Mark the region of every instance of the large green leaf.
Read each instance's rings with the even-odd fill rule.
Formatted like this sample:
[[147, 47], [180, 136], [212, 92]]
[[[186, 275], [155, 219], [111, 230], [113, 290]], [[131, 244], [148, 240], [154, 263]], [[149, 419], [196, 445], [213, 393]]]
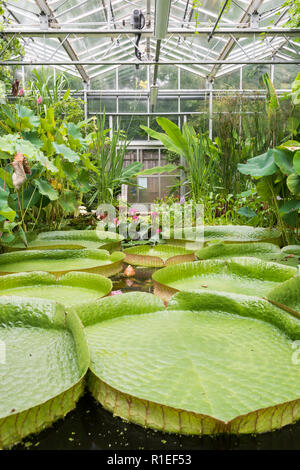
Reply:
[[280, 168], [281, 172], [287, 175], [294, 173], [293, 160], [293, 152], [289, 151], [290, 150], [276, 149], [272, 149], [274, 160], [278, 167]]
[[204, 260], [216, 258], [230, 258], [234, 256], [242, 256], [262, 258], [278, 254], [281, 252], [279, 247], [273, 244], [269, 243], [238, 243], [232, 244], [218, 243], [214, 243], [197, 251], [196, 255], [200, 260]]
[[131, 247], [123, 250], [126, 256], [125, 261], [129, 264], [144, 266], [160, 267], [167, 265], [176, 264], [189, 261], [193, 261], [195, 258], [194, 252], [190, 250], [187, 250], [181, 247], [169, 245], [157, 245], [152, 247], [148, 245], [137, 246]]
[[78, 162], [81, 160], [80, 159], [77, 153], [65, 145], [63, 144], [57, 144], [55, 141], [53, 144], [54, 150], [55, 148], [56, 153], [62, 155], [67, 161], [72, 162]]
[[[283, 283], [276, 289], [272, 290], [268, 295], [268, 299], [276, 305], [292, 313], [295, 313], [300, 318], [300, 274]], [[298, 253], [300, 255], [300, 249]]]
[[110, 276], [119, 272], [122, 267], [122, 262], [125, 256], [122, 252], [115, 252], [111, 254], [105, 250], [89, 249], [79, 250], [81, 249], [68, 250], [70, 249], [63, 250], [55, 249], [53, 250], [37, 250], [19, 251], [0, 255], [0, 273], [4, 274], [31, 271], [46, 271], [57, 275], [72, 271], [81, 271], [95, 273]]
[[295, 196], [300, 196], [300, 175], [296, 174], [292, 174], [288, 176], [287, 181], [287, 185], [292, 194], [297, 195]]
[[172, 172], [178, 168], [178, 166], [173, 164], [166, 164], [168, 165], [161, 166], [157, 166], [149, 169], [143, 170], [137, 173], [136, 176], [149, 175], [157, 174], [168, 173]]
[[157, 122], [162, 128], [166, 133], [172, 141], [176, 147], [180, 148], [181, 150], [182, 155], [187, 155], [189, 151], [188, 143], [187, 141], [182, 134], [178, 126], [170, 120], [164, 117], [158, 117]]
[[34, 183], [37, 187], [41, 195], [46, 196], [51, 200], [49, 201], [54, 201], [58, 199], [59, 195], [58, 191], [53, 188], [46, 180], [39, 178], [41, 179], [36, 179], [35, 178]]
[[291, 200], [289, 201], [288, 201], [281, 206], [279, 210], [280, 215], [282, 215], [289, 214], [294, 212], [298, 212], [300, 208], [300, 200]]
[[16, 103], [15, 108], [18, 118], [20, 118], [23, 124], [27, 123], [27, 127], [32, 128], [37, 128], [40, 124], [40, 118], [34, 114], [34, 113], [30, 108], [17, 104]]
[[48, 170], [55, 174], [58, 171], [54, 164], [45, 156], [41, 150], [34, 145], [28, 140], [22, 139], [19, 135], [15, 134], [10, 134], [0, 137], [0, 159], [3, 158], [7, 159], [19, 152], [24, 154], [30, 161], [34, 161], [38, 162], [44, 166]]
[[160, 140], [163, 145], [170, 151], [175, 153], [179, 155], [182, 155], [182, 148], [174, 143], [172, 139], [167, 135], [163, 133], [160, 133], [149, 128], [143, 125], [139, 126], [146, 132], [150, 135], [149, 136], [155, 139]]
[[0, 417], [0, 448], [5, 448], [17, 443], [24, 437], [34, 432], [38, 432], [51, 425], [56, 420], [63, 417], [74, 408], [84, 389], [84, 378], [89, 365], [89, 354], [82, 326], [77, 316], [67, 314], [61, 305], [44, 299], [38, 300], [4, 296], [0, 298], [0, 342], [1, 346]]
[[[117, 233], [97, 230], [70, 230], [66, 231], [53, 231], [29, 234], [28, 239], [28, 245], [29, 249], [43, 249], [41, 250], [50, 249], [78, 249], [85, 248], [96, 249], [100, 248], [109, 250], [120, 248], [123, 237]], [[24, 245], [21, 240], [17, 239], [7, 248], [12, 250], [25, 249]]]
[[69, 214], [74, 213], [75, 210], [80, 204], [77, 199], [76, 194], [74, 191], [70, 190], [64, 190], [60, 197], [59, 197], [58, 201], [60, 205], [66, 214]]
[[246, 164], [238, 164], [238, 169], [241, 173], [255, 177], [260, 177], [274, 174], [278, 170], [277, 166], [274, 161], [274, 156], [273, 149], [269, 149], [266, 153], [252, 158], [248, 160]]
[[300, 338], [299, 321], [266, 301], [254, 297], [205, 294], [177, 294], [166, 311], [150, 294], [134, 293], [107, 298], [78, 310], [84, 324], [91, 357], [89, 388], [96, 399], [106, 408], [116, 415], [146, 427], [185, 434], [252, 433], [270, 431], [300, 418], [299, 387], [300, 373], [291, 360], [293, 351], [293, 340]]
[[300, 174], [300, 152], [299, 149], [296, 153], [295, 151], [293, 162], [294, 167], [295, 171], [299, 176]]
[[16, 213], [8, 204], [9, 191], [5, 190], [0, 186], [0, 215], [11, 222], [14, 221], [15, 217], [16, 217]]
[[168, 300], [172, 294], [178, 291], [199, 292], [203, 291], [207, 289], [214, 291], [251, 295], [255, 295], [263, 297], [271, 290], [285, 280], [289, 279], [297, 273], [297, 269], [293, 267], [281, 265], [273, 262], [269, 262], [249, 257], [235, 257], [228, 259], [220, 259], [206, 260], [193, 263], [186, 263], [178, 265], [166, 267], [154, 273], [153, 276], [155, 288], [155, 293], [164, 300]]
[[112, 282], [107, 278], [98, 274], [84, 273], [69, 273], [64, 275], [57, 279], [54, 275], [42, 272], [26, 272], [28, 273], [12, 274], [0, 277], [0, 296], [18, 296], [32, 298], [38, 298], [52, 300], [61, 303], [67, 308], [86, 303], [86, 298], [90, 301], [95, 301], [109, 293], [112, 288]]

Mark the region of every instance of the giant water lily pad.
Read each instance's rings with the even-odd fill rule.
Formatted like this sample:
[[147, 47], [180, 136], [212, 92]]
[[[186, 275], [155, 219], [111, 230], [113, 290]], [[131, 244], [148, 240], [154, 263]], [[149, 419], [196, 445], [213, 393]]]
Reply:
[[96, 230], [72, 230], [68, 231], [57, 231], [43, 232], [38, 234], [32, 233], [27, 235], [27, 247], [21, 239], [16, 239], [13, 243], [4, 246], [7, 251], [22, 250], [27, 248], [31, 250], [34, 249], [79, 249], [86, 248], [93, 249], [102, 248], [110, 251], [115, 250], [121, 247], [122, 236], [116, 233]]
[[[217, 225], [215, 226], [204, 226], [203, 233], [203, 242], [205, 243], [219, 241], [227, 243], [267, 242], [279, 244], [281, 236], [280, 231], [276, 229], [271, 229], [258, 227], [235, 225]], [[186, 228], [183, 234], [177, 230], [173, 231], [170, 241], [168, 243], [179, 245], [183, 245], [186, 247], [189, 240], [195, 240], [195, 227], [191, 228]], [[197, 246], [197, 249], [202, 249], [201, 240], [192, 242]]]
[[270, 243], [237, 243], [229, 244], [222, 242], [216, 242], [218, 243], [213, 243], [195, 252], [197, 256], [200, 260], [214, 259], [215, 258], [222, 259], [241, 256], [254, 257], [283, 264], [297, 267], [299, 263], [299, 255], [294, 254], [286, 249], [293, 250], [293, 247], [286, 247], [281, 250], [277, 245]]
[[249, 295], [266, 296], [269, 291], [273, 289], [284, 281], [289, 279], [297, 273], [297, 269], [293, 267], [281, 265], [277, 263], [263, 261], [256, 258], [244, 257], [238, 257], [226, 260], [218, 259], [200, 261], [162, 268], [153, 274], [155, 293], [165, 301], [166, 301], [175, 293], [179, 291], [200, 292], [206, 289], [225, 292]]
[[19, 272], [36, 271], [45, 271], [53, 274], [58, 275], [71, 271], [82, 271], [96, 273], [110, 276], [119, 272], [122, 267], [122, 262], [125, 256], [122, 252], [115, 252], [110, 255], [108, 251], [102, 250], [83, 249], [85, 250], [32, 250], [6, 253], [0, 255], [0, 274], [6, 274]]
[[43, 300], [26, 299], [18, 297], [0, 297], [0, 304], [0, 448], [8, 447], [18, 442], [27, 435], [41, 430], [50, 425], [56, 420], [65, 416], [69, 411], [73, 409], [84, 388], [84, 383], [83, 379], [89, 366], [89, 354], [82, 325], [77, 316], [73, 314], [66, 314], [62, 306], [54, 302]]
[[178, 293], [166, 311], [161, 302], [150, 294], [134, 293], [104, 299], [96, 304], [83, 307], [79, 313], [84, 324], [91, 357], [89, 387], [94, 397], [107, 409], [119, 416], [140, 425], [166, 431], [188, 434], [247, 433], [270, 431], [300, 419], [300, 368], [292, 362], [294, 340], [300, 338], [300, 321], [261, 298], [244, 296], [213, 294], [205, 292], [200, 294]]
[[278, 306], [296, 315], [300, 318], [300, 273], [289, 280], [284, 282], [274, 290], [270, 291], [267, 298], [273, 303]]
[[125, 261], [129, 264], [152, 267], [160, 267], [168, 265], [177, 264], [184, 262], [191, 261], [195, 260], [195, 255], [193, 251], [185, 249], [181, 247], [172, 246], [168, 245], [157, 245], [155, 246], [144, 245], [140, 246], [136, 246], [125, 249], [124, 252], [126, 256]]
[[44, 272], [25, 272], [18, 274], [12, 274], [4, 276], [0, 276], [0, 295], [18, 296], [34, 298], [42, 298], [56, 301], [63, 304], [67, 308], [76, 305], [96, 300], [108, 294], [112, 288], [112, 284], [111, 280], [101, 275], [82, 272], [72, 272], [64, 275], [57, 279], [54, 275]]
[[223, 242], [219, 243], [214, 243], [207, 246], [196, 252], [196, 256], [201, 260], [204, 260], [216, 258], [227, 258], [239, 256], [243, 256], [263, 258], [273, 257], [280, 254], [281, 252], [280, 248], [274, 244], [268, 243], [244, 243], [226, 244]]

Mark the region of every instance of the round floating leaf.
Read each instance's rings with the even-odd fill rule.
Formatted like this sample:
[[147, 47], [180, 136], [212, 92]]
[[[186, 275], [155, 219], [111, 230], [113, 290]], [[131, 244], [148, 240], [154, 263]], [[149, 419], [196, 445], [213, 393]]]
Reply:
[[21, 272], [44, 271], [57, 275], [61, 275], [70, 271], [83, 271], [111, 276], [119, 272], [122, 267], [122, 262], [125, 256], [122, 252], [115, 252], [111, 254], [105, 250], [90, 249], [78, 250], [67, 250], [37, 250], [19, 251], [2, 254], [0, 256], [0, 274], [5, 274]]
[[76, 305], [96, 300], [107, 295], [112, 290], [112, 282], [107, 278], [98, 274], [94, 274], [81, 272], [74, 272], [63, 275], [57, 279], [51, 274], [43, 272], [27, 272], [18, 274], [12, 274], [0, 277], [0, 296], [4, 295], [46, 299], [50, 300], [54, 300], [61, 303], [67, 308]]
[[195, 252], [197, 257], [201, 260], [205, 260], [215, 258], [228, 258], [240, 256], [244, 256], [262, 258], [276, 255], [282, 253], [279, 247], [273, 244], [269, 243], [239, 243], [231, 244], [219, 243], [215, 243]]
[[278, 244], [282, 235], [279, 230], [259, 227], [254, 227], [243, 225], [217, 225], [215, 226], [209, 226], [199, 227], [197, 232], [195, 232], [195, 227], [185, 228], [184, 232], [180, 230], [174, 230], [171, 234], [170, 243], [177, 244], [186, 240], [194, 241], [196, 240], [203, 241], [204, 236], [204, 243], [215, 241], [223, 241], [227, 243], [244, 242], [270, 242]]
[[129, 264], [152, 267], [161, 267], [167, 265], [176, 264], [189, 261], [195, 261], [195, 256], [193, 251], [189, 250], [179, 247], [167, 245], [157, 245], [152, 247], [148, 245], [139, 245], [141, 246], [136, 246], [125, 249], [124, 252], [126, 256], [125, 261]]
[[[76, 249], [86, 248], [95, 249], [100, 248], [108, 250], [114, 250], [120, 248], [123, 237], [117, 233], [95, 230], [72, 230], [68, 231], [54, 231], [28, 234], [28, 249]], [[17, 250], [26, 248], [20, 239], [16, 239], [12, 244], [5, 246], [6, 250]]]
[[54, 302], [29, 299], [24, 299], [17, 297], [0, 297], [0, 343], [1, 347], [0, 364], [0, 448], [6, 448], [16, 443], [29, 434], [40, 431], [50, 425], [56, 420], [65, 416], [69, 411], [73, 409], [84, 388], [84, 378], [89, 365], [89, 354], [82, 325], [76, 314], [66, 314], [62, 306]]
[[89, 387], [95, 398], [106, 408], [116, 415], [143, 426], [170, 432], [186, 434], [251, 433], [270, 431], [290, 423], [300, 418], [299, 388], [300, 370], [292, 363], [293, 340], [300, 338], [299, 321], [270, 303], [257, 297], [227, 296], [216, 294], [177, 294], [166, 312], [157, 302], [149, 309], [152, 302], [150, 294], [135, 293], [104, 299], [96, 305], [87, 306], [82, 318], [91, 355]]
[[200, 261], [192, 263], [186, 263], [174, 266], [169, 266], [155, 272], [152, 277], [154, 281], [155, 293], [166, 302], [176, 291], [200, 292], [207, 289], [217, 291], [249, 295], [267, 296], [268, 292], [284, 281], [289, 279], [297, 273], [297, 269], [293, 267], [280, 265], [276, 263], [260, 260], [256, 258], [240, 257], [242, 258], [232, 258], [227, 260], [217, 259]]
[[268, 299], [276, 305], [296, 315], [300, 318], [300, 274], [283, 283], [277, 288], [271, 291], [268, 295]]

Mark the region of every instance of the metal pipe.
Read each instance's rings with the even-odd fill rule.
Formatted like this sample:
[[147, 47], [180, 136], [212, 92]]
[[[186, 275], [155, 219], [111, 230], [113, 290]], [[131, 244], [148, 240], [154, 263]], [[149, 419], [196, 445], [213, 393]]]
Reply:
[[267, 65], [271, 64], [300, 65], [300, 60], [278, 60], [274, 61], [270, 60], [253, 60], [245, 59], [236, 61], [232, 60], [217, 60], [187, 61], [182, 61], [178, 60], [172, 61], [167, 60], [162, 62], [148, 61], [118, 61], [84, 61], [86, 60], [69, 62], [63, 61], [49, 61], [45, 60], [33, 61], [9, 60], [5, 61], [0, 61], [0, 66], [33, 66], [37, 65], [54, 66], [67, 66], [88, 65], [92, 66], [97, 65], [102, 66], [113, 65], [111, 66], [124, 65], [130, 65], [132, 66], [139, 65], [208, 65], [220, 64], [221, 65], [247, 65], [252, 64]]
[[212, 38], [214, 33], [217, 27], [224, 12], [229, 0], [226, 0], [224, 3], [220, 13], [214, 25], [213, 29], [210, 34], [208, 38], [208, 43]]

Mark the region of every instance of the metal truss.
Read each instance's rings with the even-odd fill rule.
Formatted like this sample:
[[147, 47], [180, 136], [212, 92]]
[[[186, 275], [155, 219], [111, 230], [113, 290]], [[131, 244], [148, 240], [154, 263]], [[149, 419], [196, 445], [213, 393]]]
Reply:
[[[235, 0], [232, 4], [235, 9], [233, 17], [226, 9], [227, 1], [221, 3], [219, 12], [210, 5], [210, 0], [203, 0], [200, 6], [195, 7], [192, 0], [172, 0], [168, 21], [169, 27], [165, 38], [157, 41], [154, 36], [156, 11], [153, 0], [70, 0], [66, 1], [36, 0], [25, 0], [16, 3], [11, 0], [5, 0], [6, 11], [12, 20], [0, 33], [8, 41], [17, 36], [25, 42], [26, 55], [24, 59], [15, 58], [9, 61], [2, 61], [0, 52], [0, 65], [15, 66], [54, 66], [80, 77], [85, 82], [121, 67], [138, 65], [153, 66], [152, 86], [156, 84], [159, 76], [159, 66], [167, 65], [186, 70], [210, 81], [217, 77], [233, 72], [245, 65], [254, 64], [300, 64], [298, 42], [293, 40], [300, 37], [300, 28], [290, 29], [282, 26], [287, 9], [279, 6], [275, 7], [272, 0]], [[130, 15], [133, 8], [142, 8], [146, 17], [146, 27], [141, 31], [132, 30], [130, 26]], [[134, 53], [133, 41], [134, 35], [141, 32], [142, 36], [140, 43], [142, 62], [137, 62]], [[158, 7], [163, 0], [157, 0]], [[28, 38], [33, 40], [27, 45]]]

